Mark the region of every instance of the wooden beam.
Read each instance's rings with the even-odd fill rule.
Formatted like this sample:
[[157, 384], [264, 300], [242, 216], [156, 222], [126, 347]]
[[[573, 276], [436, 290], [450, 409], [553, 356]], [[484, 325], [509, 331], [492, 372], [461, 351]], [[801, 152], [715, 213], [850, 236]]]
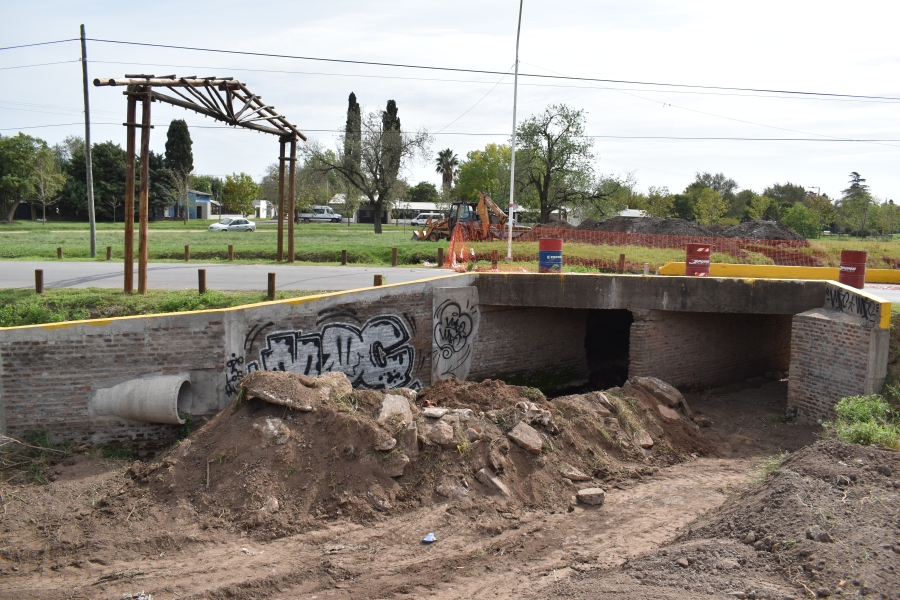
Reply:
[[289, 197], [288, 202], [289, 206], [288, 237], [288, 262], [293, 263], [295, 259], [295, 241], [294, 237], [295, 213], [295, 188], [296, 168], [295, 170], [297, 151], [297, 140], [295, 136], [290, 141], [290, 150], [291, 154], [289, 170]]
[[283, 261], [284, 231], [284, 210], [285, 206], [284, 199], [284, 185], [285, 169], [284, 165], [285, 157], [285, 147], [286, 141], [282, 138], [280, 142], [279, 177], [278, 186], [278, 205], [277, 260], [279, 262]]

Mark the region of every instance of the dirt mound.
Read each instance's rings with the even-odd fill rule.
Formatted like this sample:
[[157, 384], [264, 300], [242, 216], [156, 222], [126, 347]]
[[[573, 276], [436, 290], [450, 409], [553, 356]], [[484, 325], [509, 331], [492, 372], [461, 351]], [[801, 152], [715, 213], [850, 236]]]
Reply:
[[[245, 379], [236, 403], [151, 464], [136, 462], [128, 471], [136, 484], [129, 493], [143, 496], [148, 489], [161, 504], [188, 509], [209, 525], [248, 530], [257, 538], [270, 539], [318, 527], [339, 517], [366, 524], [409, 509], [458, 499], [462, 510], [484, 511], [485, 502], [501, 512], [538, 507], [561, 509], [572, 506], [578, 490], [654, 472], [654, 465], [669, 465], [692, 453], [707, 453], [711, 447], [684, 414], [665, 407], [639, 386], [627, 384], [624, 388], [547, 400], [534, 390], [493, 381], [478, 383], [441, 380], [418, 397], [413, 390], [355, 391], [323, 378], [311, 379], [283, 373], [260, 373]], [[275, 404], [261, 399], [293, 389], [300, 399]]]
[[649, 217], [631, 219], [622, 217], [613, 217], [602, 222], [598, 222], [592, 219], [586, 219], [576, 228], [580, 230], [605, 231], [610, 232], [670, 235], [701, 237], [712, 237], [711, 231], [697, 223], [678, 218], [665, 219]]
[[715, 235], [722, 237], [746, 239], [776, 240], [789, 241], [802, 241], [806, 239], [796, 232], [783, 222], [778, 221], [752, 220], [737, 225], [725, 228]]

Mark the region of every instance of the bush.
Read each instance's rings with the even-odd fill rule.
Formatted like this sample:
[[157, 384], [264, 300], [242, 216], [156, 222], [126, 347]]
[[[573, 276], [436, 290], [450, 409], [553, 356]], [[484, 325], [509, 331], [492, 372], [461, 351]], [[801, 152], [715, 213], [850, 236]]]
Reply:
[[876, 445], [900, 451], [900, 426], [890, 405], [879, 395], [868, 396], [855, 396], [843, 398], [835, 407], [837, 418], [833, 424], [829, 423], [825, 424], [826, 429], [832, 431], [839, 441], [864, 445]]

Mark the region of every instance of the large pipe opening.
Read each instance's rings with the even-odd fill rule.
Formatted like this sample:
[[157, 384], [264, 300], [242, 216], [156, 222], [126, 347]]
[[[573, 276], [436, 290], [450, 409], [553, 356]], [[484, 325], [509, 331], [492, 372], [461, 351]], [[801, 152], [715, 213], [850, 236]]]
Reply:
[[131, 380], [112, 387], [98, 390], [91, 402], [90, 409], [93, 416], [113, 416], [141, 422], [180, 425], [186, 421], [179, 415], [190, 412], [193, 400], [192, 384], [185, 376], [171, 375]]
[[616, 309], [614, 310], [592, 310], [588, 312], [584, 344], [589, 374], [588, 388], [600, 390], [623, 385], [628, 378], [631, 326], [634, 321], [631, 311]]

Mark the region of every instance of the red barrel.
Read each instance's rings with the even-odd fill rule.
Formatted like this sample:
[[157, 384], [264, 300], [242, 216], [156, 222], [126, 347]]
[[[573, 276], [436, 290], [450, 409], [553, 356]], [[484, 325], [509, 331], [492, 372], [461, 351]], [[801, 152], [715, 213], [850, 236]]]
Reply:
[[867, 255], [867, 251], [842, 250], [840, 260], [839, 282], [859, 289], [863, 289], [865, 284], [865, 278]]
[[685, 275], [707, 277], [710, 275], [710, 266], [711, 246], [702, 244], [686, 244], [686, 268]]
[[563, 250], [563, 239], [540, 238], [539, 241], [539, 272], [544, 273], [561, 273]]

